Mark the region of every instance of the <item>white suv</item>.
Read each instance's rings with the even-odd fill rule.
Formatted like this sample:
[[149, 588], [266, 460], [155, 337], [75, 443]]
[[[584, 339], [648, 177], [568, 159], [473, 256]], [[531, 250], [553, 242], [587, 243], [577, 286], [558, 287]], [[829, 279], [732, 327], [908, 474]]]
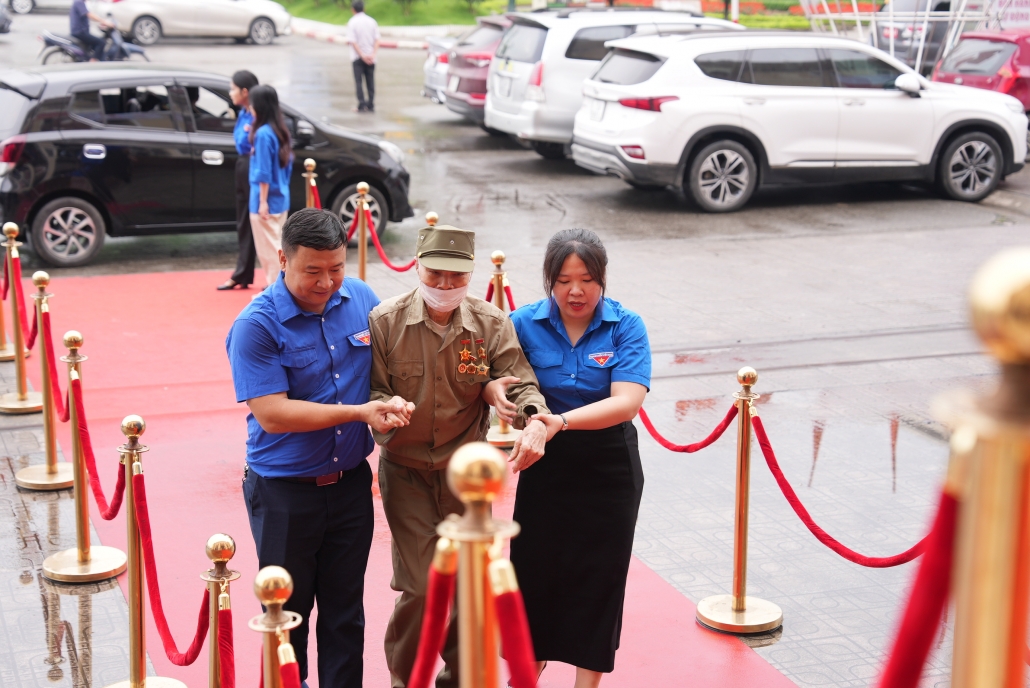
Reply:
[[577, 164], [600, 174], [616, 175], [635, 186], [671, 186], [688, 194], [707, 212], [725, 212], [741, 208], [759, 185], [890, 180], [934, 181], [951, 199], [978, 201], [992, 192], [1002, 178], [1023, 168], [1028, 120], [1018, 99], [994, 92], [926, 81], [903, 63], [870, 46], [829, 35], [750, 32], [746, 35], [722, 34], [629, 38], [608, 43], [612, 50], [583, 88], [585, 100], [576, 116], [572, 153]]
[[539, 12], [506, 15], [514, 22], [499, 45], [489, 70], [485, 108], [485, 127], [511, 134], [528, 143], [544, 158], [563, 159], [572, 137], [574, 117], [582, 102], [582, 84], [608, 52], [604, 42], [629, 36], [639, 31], [707, 29], [732, 30], [740, 27], [729, 22], [697, 16], [683, 12], [608, 10], [599, 11], [566, 9], [556, 12]]

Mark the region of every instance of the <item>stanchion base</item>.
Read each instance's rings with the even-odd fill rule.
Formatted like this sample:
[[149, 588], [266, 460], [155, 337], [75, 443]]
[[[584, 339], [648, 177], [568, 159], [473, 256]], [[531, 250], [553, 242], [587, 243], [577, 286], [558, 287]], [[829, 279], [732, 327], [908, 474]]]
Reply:
[[43, 561], [43, 575], [48, 579], [61, 582], [82, 583], [93, 582], [114, 577], [126, 570], [126, 554], [117, 548], [102, 546], [91, 546], [90, 551], [90, 561], [79, 563], [77, 549], [64, 550], [48, 557]]
[[755, 597], [745, 596], [746, 610], [737, 612], [733, 610], [733, 595], [715, 595], [702, 599], [697, 605], [696, 618], [699, 623], [715, 630], [737, 634], [750, 634], [767, 632], [782, 626], [783, 617], [781, 609], [775, 604]]
[[0, 395], [0, 413], [15, 414], [24, 414], [41, 412], [43, 407], [43, 400], [41, 392], [28, 392], [25, 399], [19, 399], [19, 395], [15, 392]]
[[513, 446], [517, 438], [521, 435], [522, 431], [509, 427], [508, 433], [501, 433], [499, 426], [492, 426], [488, 432], [486, 441], [493, 446], [503, 448], [509, 448]]
[[[145, 680], [147, 688], [189, 688], [186, 684], [175, 679], [163, 677], [151, 676], [147, 676]], [[121, 681], [107, 686], [104, 688], [131, 688], [131, 681]]]
[[66, 462], [56, 463], [56, 473], [48, 473], [46, 464], [42, 464], [29, 466], [17, 472], [15, 478], [17, 486], [25, 489], [43, 491], [59, 490], [73, 487], [74, 483], [73, 468], [72, 464]]

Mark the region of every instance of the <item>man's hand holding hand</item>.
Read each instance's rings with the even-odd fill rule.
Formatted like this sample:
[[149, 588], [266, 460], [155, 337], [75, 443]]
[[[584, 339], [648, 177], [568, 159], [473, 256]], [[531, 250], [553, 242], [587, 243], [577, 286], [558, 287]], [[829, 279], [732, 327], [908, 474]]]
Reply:
[[512, 473], [517, 473], [531, 466], [543, 456], [546, 442], [549, 436], [548, 428], [543, 421], [532, 419], [515, 442], [508, 461], [512, 463]]
[[[395, 428], [402, 427], [409, 424], [410, 412], [406, 403], [399, 396], [387, 402], [371, 401], [363, 405], [365, 422], [379, 433], [386, 433]], [[410, 404], [413, 411], [414, 405]]]
[[480, 397], [489, 405], [495, 408], [499, 417], [510, 424], [514, 423], [517, 413], [517, 406], [508, 400], [506, 395], [508, 386], [520, 382], [520, 378], [511, 376], [494, 379], [485, 385]]
[[415, 404], [407, 401], [398, 396], [394, 396], [388, 403], [400, 407], [401, 411], [388, 413], [387, 418], [398, 423], [395, 427], [403, 427], [410, 423], [411, 416], [415, 408]]

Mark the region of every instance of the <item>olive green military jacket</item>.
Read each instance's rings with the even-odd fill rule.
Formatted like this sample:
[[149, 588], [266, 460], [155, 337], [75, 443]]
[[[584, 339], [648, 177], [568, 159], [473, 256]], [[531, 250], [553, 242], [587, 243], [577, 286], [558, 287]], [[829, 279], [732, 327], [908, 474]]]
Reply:
[[490, 407], [480, 398], [483, 386], [492, 379], [508, 376], [518, 377], [522, 382], [508, 386], [508, 397], [518, 408], [516, 427], [523, 427], [531, 414], [548, 412], [534, 372], [521, 348], [511, 319], [498, 308], [481, 299], [467, 296], [452, 317], [451, 327], [443, 339], [426, 324], [430, 317], [418, 289], [384, 301], [372, 311], [369, 318], [372, 354], [371, 400], [386, 401], [398, 395], [416, 406], [409, 425], [386, 433], [372, 432], [387, 459], [409, 467], [425, 469], [442, 469], [457, 448], [468, 442], [484, 440], [490, 424]]

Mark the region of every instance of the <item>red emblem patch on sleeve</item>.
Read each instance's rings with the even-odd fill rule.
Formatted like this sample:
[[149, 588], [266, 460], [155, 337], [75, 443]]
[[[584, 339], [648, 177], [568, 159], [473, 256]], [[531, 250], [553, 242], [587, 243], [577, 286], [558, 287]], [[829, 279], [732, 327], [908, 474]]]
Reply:
[[587, 357], [596, 362], [600, 367], [604, 367], [609, 360], [614, 356], [614, 352], [600, 352], [598, 353], [591, 354]]

